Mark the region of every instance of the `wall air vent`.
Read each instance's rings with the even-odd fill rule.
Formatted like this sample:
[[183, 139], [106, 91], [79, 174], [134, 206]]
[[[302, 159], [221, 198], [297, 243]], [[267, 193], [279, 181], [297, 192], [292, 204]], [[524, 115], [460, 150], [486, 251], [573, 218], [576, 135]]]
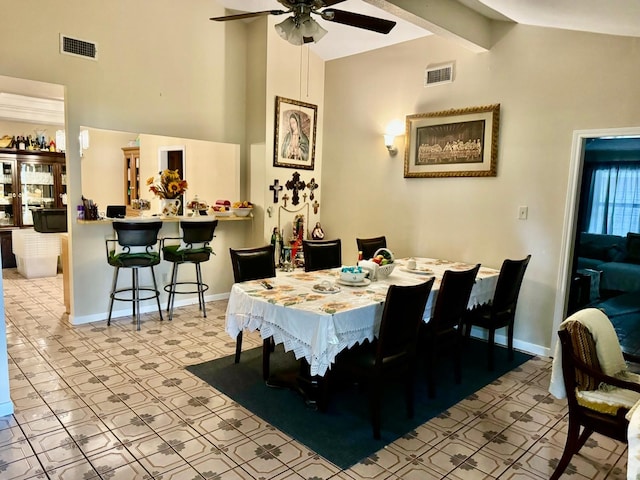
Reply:
[[95, 43], [83, 40], [73, 38], [60, 34], [60, 53], [96, 60], [97, 58], [97, 47]]
[[424, 86], [430, 86], [437, 85], [445, 83], [451, 83], [453, 80], [453, 63], [448, 63], [450, 64], [445, 64], [431, 67], [427, 67], [425, 73]]

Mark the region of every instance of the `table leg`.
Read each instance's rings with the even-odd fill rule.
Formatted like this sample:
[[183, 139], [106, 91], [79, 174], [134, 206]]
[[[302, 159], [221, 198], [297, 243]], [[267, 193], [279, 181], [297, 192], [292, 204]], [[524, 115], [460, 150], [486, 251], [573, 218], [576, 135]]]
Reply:
[[[299, 369], [276, 373], [268, 375], [266, 385], [273, 388], [288, 388], [300, 394], [307, 406], [321, 411], [325, 411], [327, 402], [326, 382], [326, 378], [316, 375], [312, 376], [310, 373], [310, 366], [304, 358], [299, 361]], [[263, 363], [263, 374], [265, 372]], [[266, 362], [268, 365], [268, 358]], [[266, 371], [268, 372], [268, 366]]]

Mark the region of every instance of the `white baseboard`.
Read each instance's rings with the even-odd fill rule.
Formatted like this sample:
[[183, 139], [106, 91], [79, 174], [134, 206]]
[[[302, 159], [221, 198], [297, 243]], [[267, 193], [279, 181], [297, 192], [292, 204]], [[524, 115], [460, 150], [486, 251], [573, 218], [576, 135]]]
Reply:
[[[104, 321], [106, 326], [106, 320], [108, 316], [108, 311], [105, 312], [82, 316], [69, 315], [69, 320], [72, 325], [78, 325], [96, 322], [100, 322]], [[125, 308], [121, 308], [112, 312], [112, 319], [131, 316], [132, 312], [130, 302], [128, 302]], [[176, 307], [198, 304], [198, 297], [181, 298], [177, 295], [174, 305]], [[230, 292], [225, 293], [215, 294], [205, 296], [205, 302], [215, 301], [228, 299]], [[141, 306], [140, 311], [142, 313], [157, 312], [157, 305], [153, 302], [145, 302], [148, 303]], [[164, 316], [166, 308], [166, 301], [160, 303]], [[125, 305], [125, 302], [117, 302], [121, 305]]]
[[[530, 354], [545, 357], [551, 357], [551, 348], [518, 340], [514, 338], [514, 349]], [[474, 338], [485, 340], [487, 339], [487, 330], [477, 327], [473, 327], [470, 335]], [[500, 334], [495, 334], [495, 343], [506, 347], [507, 343], [507, 339], [506, 335]]]

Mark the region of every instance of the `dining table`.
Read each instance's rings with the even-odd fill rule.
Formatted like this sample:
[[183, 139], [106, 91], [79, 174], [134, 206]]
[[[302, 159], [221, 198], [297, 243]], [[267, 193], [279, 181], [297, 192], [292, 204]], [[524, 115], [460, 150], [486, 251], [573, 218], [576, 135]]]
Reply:
[[[234, 340], [242, 330], [259, 331], [263, 340], [272, 337], [276, 345], [282, 344], [287, 352], [292, 351], [297, 359], [303, 359], [308, 363], [310, 376], [324, 376], [331, 367], [340, 352], [366, 340], [372, 341], [378, 333], [387, 291], [390, 285], [415, 285], [436, 277], [423, 316], [425, 323], [430, 320], [445, 270], [461, 271], [471, 269], [476, 265], [461, 262], [430, 258], [414, 257], [415, 265], [406, 258], [396, 259], [394, 269], [387, 277], [372, 281], [368, 279], [355, 283], [344, 283], [340, 277], [341, 268], [306, 272], [302, 268], [287, 272], [278, 271], [275, 278], [248, 281], [234, 284], [231, 290], [226, 312], [226, 331]], [[477, 274], [468, 305], [471, 308], [488, 302], [492, 299], [500, 270], [482, 266]]]

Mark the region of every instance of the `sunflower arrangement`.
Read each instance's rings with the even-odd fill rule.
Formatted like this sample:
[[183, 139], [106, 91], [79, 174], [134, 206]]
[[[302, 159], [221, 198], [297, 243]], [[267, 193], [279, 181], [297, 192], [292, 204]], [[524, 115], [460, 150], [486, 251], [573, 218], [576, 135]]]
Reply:
[[173, 199], [178, 197], [184, 193], [187, 189], [188, 185], [186, 181], [181, 179], [177, 170], [164, 169], [157, 177], [152, 177], [148, 178], [146, 183], [150, 191], [159, 198], [168, 199]]

